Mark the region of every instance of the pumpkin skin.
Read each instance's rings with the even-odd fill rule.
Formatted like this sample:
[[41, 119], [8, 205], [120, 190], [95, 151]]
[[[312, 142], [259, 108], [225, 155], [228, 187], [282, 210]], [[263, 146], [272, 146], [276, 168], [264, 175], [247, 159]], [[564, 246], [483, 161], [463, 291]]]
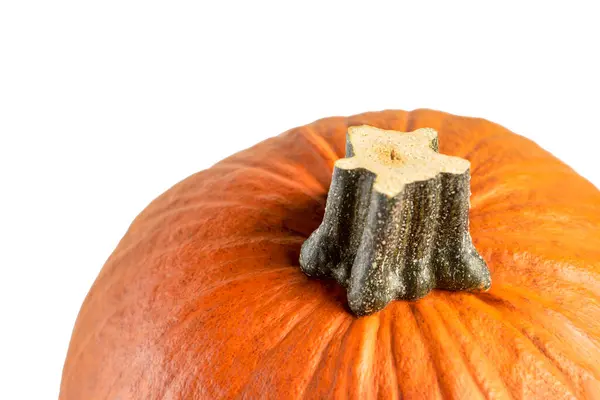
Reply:
[[[75, 325], [63, 372], [60, 399], [140, 398], [313, 398], [525, 398], [529, 399], [596, 398], [600, 393], [600, 193], [594, 186], [536, 144], [494, 123], [427, 110], [387, 111], [320, 120], [262, 142], [180, 182], [151, 203], [135, 220], [104, 266], [86, 298]], [[364, 125], [407, 132], [426, 126], [438, 130], [440, 153], [467, 158], [471, 163], [471, 189], [470, 232], [475, 246], [489, 266], [493, 285], [488, 293], [434, 291], [416, 302], [394, 301], [380, 312], [358, 319], [347, 310], [345, 291], [333, 281], [309, 279], [300, 270], [298, 261], [301, 244], [321, 223], [334, 160], [344, 156], [346, 130], [348, 125]]]

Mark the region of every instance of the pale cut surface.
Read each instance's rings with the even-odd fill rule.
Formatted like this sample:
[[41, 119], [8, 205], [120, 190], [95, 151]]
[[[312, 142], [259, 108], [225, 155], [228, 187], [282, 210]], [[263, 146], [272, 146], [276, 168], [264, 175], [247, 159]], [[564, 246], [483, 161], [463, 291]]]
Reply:
[[348, 127], [348, 140], [351, 144], [353, 156], [335, 161], [335, 166], [346, 170], [350, 169], [363, 168], [375, 174], [376, 178], [373, 186], [376, 191], [392, 197], [401, 192], [406, 184], [430, 179], [441, 173], [463, 174], [470, 166], [469, 161], [461, 158], [439, 154], [432, 147], [432, 143], [437, 140], [437, 132], [430, 128], [423, 128], [410, 132], [402, 132], [381, 129], [365, 125]]

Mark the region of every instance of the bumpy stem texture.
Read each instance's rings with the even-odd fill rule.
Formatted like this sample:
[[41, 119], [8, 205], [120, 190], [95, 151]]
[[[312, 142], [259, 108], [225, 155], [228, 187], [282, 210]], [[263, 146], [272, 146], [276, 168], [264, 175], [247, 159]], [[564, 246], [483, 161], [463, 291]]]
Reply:
[[[302, 246], [300, 260], [301, 269], [310, 277], [331, 277], [347, 289], [348, 304], [352, 312], [359, 316], [371, 314], [382, 309], [392, 300], [414, 300], [424, 296], [435, 288], [450, 290], [487, 290], [491, 285], [490, 275], [485, 262], [474, 248], [468, 230], [470, 183], [469, 168], [461, 173], [440, 172], [429, 179], [406, 183], [400, 192], [392, 196], [378, 191], [374, 184], [378, 174], [364, 168], [345, 169], [335, 166], [322, 224]], [[347, 155], [353, 156], [352, 144], [348, 140]], [[437, 141], [432, 141], [430, 147], [437, 151]]]

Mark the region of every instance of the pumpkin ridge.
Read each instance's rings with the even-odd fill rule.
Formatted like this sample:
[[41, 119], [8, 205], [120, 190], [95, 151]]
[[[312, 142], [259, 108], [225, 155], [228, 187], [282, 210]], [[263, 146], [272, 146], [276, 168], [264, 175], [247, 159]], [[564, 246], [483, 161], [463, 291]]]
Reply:
[[269, 165], [272, 170], [283, 177], [294, 177], [289, 179], [296, 180], [298, 176], [302, 176], [302, 185], [315, 191], [316, 194], [323, 195], [327, 192], [329, 184], [326, 184], [320, 181], [311, 171], [306, 168], [306, 165], [295, 160], [285, 160], [285, 159]]
[[[477, 335], [473, 335], [476, 343], [481, 343], [481, 348], [494, 365], [498, 365], [498, 371], [511, 398], [526, 398], [527, 391], [531, 391], [527, 372], [515, 371], [516, 365], [520, 362], [519, 368], [523, 369], [523, 350], [519, 349], [523, 346], [516, 346], [515, 342], [522, 340], [519, 336], [515, 336], [512, 326], [504, 324], [493, 314], [498, 312], [493, 306], [486, 312], [482, 311], [480, 307], [474, 307], [467, 303], [467, 295], [461, 293], [456, 296], [448, 297], [447, 301], [465, 321], [465, 325], [470, 332], [477, 332]], [[491, 326], [489, 321], [493, 321], [497, 326], [492, 325], [489, 329], [493, 336], [486, 332], [482, 332], [477, 329], [483, 326]], [[505, 336], [507, 332], [511, 332], [510, 352], [505, 350], [508, 345]], [[500, 339], [504, 344], [497, 349], [489, 345]], [[532, 398], [545, 398], [535, 394]], [[491, 351], [491, 357], [487, 354]], [[526, 363], [525, 368], [530, 367]], [[538, 386], [536, 381], [536, 389]]]
[[329, 399], [334, 398], [332, 395], [335, 389], [337, 388], [338, 378], [340, 378], [341, 372], [348, 372], [346, 371], [342, 371], [340, 367], [342, 362], [342, 357], [346, 349], [348, 340], [348, 336], [357, 320], [353, 320], [349, 325], [347, 329], [343, 334], [341, 340], [341, 344], [338, 352], [338, 356], [336, 359], [336, 366], [335, 371], [341, 371], [334, 374], [334, 379], [330, 386], [328, 394], [325, 398]]
[[[391, 110], [384, 110], [377, 112], [365, 112], [360, 114], [349, 116], [345, 118], [345, 125], [342, 129], [346, 129], [351, 126], [364, 125], [368, 125], [375, 126], [382, 129], [392, 129], [407, 130], [400, 128], [406, 126], [406, 122], [410, 115], [410, 112]], [[340, 159], [343, 155], [343, 151], [340, 156]], [[402, 125], [398, 123], [402, 121]], [[401, 116], [398, 115], [400, 112]]]
[[[305, 240], [305, 236], [293, 235], [287, 230], [284, 232], [278, 232], [269, 234], [265, 233], [253, 236], [231, 236], [226, 238], [218, 237], [201, 240], [202, 247], [197, 247], [196, 256], [211, 254], [216, 254], [225, 250], [242, 246], [264, 242], [271, 243], [277, 243], [283, 246], [290, 246]], [[122, 259], [129, 257], [134, 252], [138, 250], [137, 247], [147, 245], [147, 241], [151, 240], [156, 243], [156, 239], [148, 238], [144, 236], [138, 242], [130, 244], [122, 249], [118, 254], [114, 253], [106, 264], [116, 269], [116, 264], [123, 261]], [[170, 242], [168, 246], [162, 248], [154, 245], [148, 254], [148, 258], [152, 255], [160, 252], [162, 256], [174, 250], [182, 247], [184, 243]], [[101, 272], [98, 279], [102, 278], [104, 274]], [[281, 233], [287, 233], [282, 237]], [[155, 234], [160, 235], [160, 232]]]
[[[551, 318], [547, 315], [543, 320], [533, 317], [535, 304], [528, 303], [533, 310], [529, 313], [522, 312], [523, 307], [517, 307], [509, 299], [493, 300], [481, 295], [480, 300], [485, 302], [499, 310], [502, 315], [506, 315], [512, 321], [512, 325], [519, 324], [521, 332], [528, 337], [554, 364], [567, 378], [579, 388], [582, 378], [590, 377], [600, 382], [600, 368], [594, 369], [594, 365], [587, 365], [580, 362], [582, 355], [572, 350], [576, 346], [569, 346], [563, 343], [563, 337], [552, 333], [547, 327], [552, 323]], [[563, 363], [577, 368], [576, 380], [572, 378], [568, 367], [562, 368]], [[544, 339], [540, 336], [546, 336], [547, 344], [543, 343]], [[547, 350], [543, 345], [553, 348], [555, 350]], [[551, 353], [556, 353], [561, 357], [557, 357]], [[562, 362], [560, 358], [567, 360]], [[539, 310], [540, 314], [544, 310]]]
[[[371, 348], [371, 360], [370, 365], [371, 375], [376, 378], [378, 371], [378, 367], [381, 365], [378, 361], [377, 343], [379, 342], [382, 322], [381, 313], [380, 313], [372, 317], [377, 321], [377, 328], [373, 336], [374, 337], [373, 342], [374, 343]], [[375, 398], [379, 397], [380, 386], [380, 382], [376, 379], [371, 380], [373, 395]]]
[[502, 299], [496, 292], [511, 292], [514, 294], [530, 301], [534, 300], [539, 304], [554, 312], [558, 313], [570, 322], [573, 326], [575, 328], [595, 343], [600, 349], [600, 336], [598, 337], [591, 336], [587, 333], [590, 329], [585, 329], [575, 322], [576, 318], [566, 314], [560, 305], [543, 296], [539, 296], [534, 291], [508, 284], [499, 284], [495, 291], [488, 293], [490, 296]]
[[[536, 211], [525, 210], [529, 216], [535, 216], [534, 220], [541, 217], [547, 217], [550, 212], [564, 218], [579, 218], [581, 223], [588, 223], [587, 228], [597, 229], [597, 225], [600, 221], [600, 217], [592, 217], [588, 215], [584, 215], [585, 210], [589, 213], [594, 213], [598, 212], [597, 207], [589, 205], [583, 206], [578, 210], [581, 214], [567, 214], [572, 211], [568, 210], [568, 201], [562, 204], [557, 202], [553, 204], [547, 201], [529, 201], [520, 208], [525, 209], [529, 207], [535, 207], [546, 208], [555, 207], [556, 210], [549, 211], [532, 209]], [[496, 217], [501, 215], [518, 213], [517, 209], [518, 203], [502, 205], [497, 203], [507, 200], [502, 198], [493, 203], [480, 204], [484, 200], [488, 200], [488, 198], [479, 199], [483, 197], [487, 197], [487, 195], [481, 195], [473, 202], [470, 214], [473, 218], [478, 218], [488, 216]], [[502, 192], [493, 190], [485, 193], [491, 193], [491, 195], [497, 195], [499, 192], [503, 197], [507, 197], [512, 194], [510, 191]]]
[[[541, 172], [546, 173], [552, 173], [555, 179], [569, 179], [572, 174], [563, 169], [553, 168], [541, 168], [537, 171], [526, 170], [522, 169], [518, 171], [501, 171], [496, 175], [489, 174], [482, 180], [473, 180], [472, 188], [474, 193], [479, 194], [473, 197], [489, 197], [489, 192], [510, 195], [514, 192], [519, 192], [530, 182], [534, 182], [538, 179], [535, 175]], [[551, 192], [556, 186], [538, 187], [538, 195], [544, 193], [553, 196], [537, 199], [540, 203], [548, 205], [572, 204], [573, 196], [567, 197], [558, 195], [557, 191]], [[588, 208], [597, 209], [599, 204], [590, 203], [582, 203], [582, 208]], [[528, 200], [527, 205], [534, 210], [535, 204], [531, 204]], [[496, 202], [491, 205], [503, 205], [502, 203]], [[512, 176], [507, 179], [506, 175], [510, 172]], [[520, 202], [526, 199], [519, 199]]]
[[[437, 335], [441, 333], [451, 337], [445, 324], [440, 318], [431, 301], [423, 302], [418, 302], [413, 305], [415, 315], [419, 324], [421, 334], [427, 343], [428, 355], [439, 354], [435, 347], [437, 345], [445, 349], [452, 347], [454, 351], [453, 354], [458, 353], [461, 358], [458, 363], [453, 359], [452, 365], [460, 365], [459, 369], [465, 370], [473, 387], [476, 389], [481, 399], [486, 397], [477, 381], [474, 377], [458, 347], [452, 343], [447, 343], [443, 347]], [[437, 380], [442, 392], [443, 398], [455, 398], [457, 388], [452, 385], [456, 382], [449, 382], [447, 376], [443, 376], [440, 371], [444, 370], [442, 360], [438, 357], [432, 356], [431, 359], [435, 368]], [[470, 400], [476, 393], [469, 393]], [[460, 387], [465, 390], [462, 381]], [[437, 318], [437, 321], [432, 321], [432, 318]]]
[[[318, 308], [321, 302], [316, 302], [304, 305], [300, 302], [298, 307], [294, 307], [294, 304], [290, 304], [283, 307], [278, 319], [265, 326], [265, 330], [276, 325], [281, 325], [285, 320], [285, 329], [278, 335], [281, 336], [275, 340], [278, 344], [291, 332], [298, 323], [298, 318], [304, 318], [312, 314], [314, 310]], [[273, 288], [274, 293], [265, 299], [266, 296], [261, 299], [259, 298], [253, 300], [254, 303], [263, 303], [254, 311], [260, 313], [264, 310], [267, 310], [276, 302], [286, 295], [284, 288], [289, 288], [291, 285], [287, 282]], [[193, 321], [198, 310], [193, 310], [186, 314], [185, 320], [189, 321]], [[251, 335], [246, 337], [245, 340], [255, 340], [261, 333], [255, 332]], [[225, 342], [233, 340], [236, 336], [231, 334], [223, 339]], [[238, 393], [243, 393], [242, 388], [246, 384], [239, 384]], [[263, 351], [269, 351], [277, 345], [275, 344], [268, 349], [260, 349]], [[250, 373], [247, 378], [248, 381], [252, 378], [252, 373]], [[221, 388], [221, 395], [225, 391], [230, 390]], [[294, 313], [301, 316], [293, 318]], [[195, 303], [202, 299], [195, 298]], [[214, 388], [210, 391], [214, 395]], [[222, 381], [217, 384], [222, 386]], [[295, 286], [298, 286], [298, 282], [295, 282]], [[211, 318], [215, 318], [213, 315]]]
[[295, 245], [299, 242], [305, 239], [303, 236], [289, 235], [281, 237], [281, 232], [269, 233], [259, 232], [262, 234], [251, 236], [252, 237], [242, 235], [225, 238], [221, 237], [217, 237], [207, 240], [202, 240], [202, 244], [204, 245], [199, 252], [200, 255], [206, 251], [220, 251], [224, 249], [228, 249], [233, 248], [250, 243], [254, 244], [264, 242], [273, 243], [283, 245]]
[[[420, 124], [418, 123], [418, 119], [420, 115], [420, 110], [416, 110], [412, 112], [409, 112], [406, 119], [405, 126], [406, 132], [414, 131], [414, 130], [419, 128]], [[439, 123], [442, 127], [447, 118], [443, 115]], [[437, 130], [435, 127], [431, 127], [433, 128]]]
[[291, 285], [300, 281], [304, 281], [304, 277], [296, 273], [295, 269], [288, 267], [282, 267], [280, 268], [266, 268], [262, 270], [253, 271], [252, 273], [246, 272], [236, 275], [231, 278], [224, 280], [220, 280], [219, 283], [212, 285], [197, 293], [198, 298], [201, 298], [211, 294], [214, 291], [233, 283], [239, 283], [244, 280], [254, 278], [261, 275], [278, 274], [282, 272], [289, 272], [293, 275], [299, 275], [290, 281], [286, 281], [285, 286]]
[[279, 213], [269, 213], [259, 204], [249, 204], [247, 202], [236, 200], [216, 199], [207, 199], [203, 199], [194, 203], [177, 206], [171, 206], [161, 212], [158, 212], [154, 215], [150, 216], [139, 222], [138, 230], [141, 227], [146, 227], [151, 224], [156, 222], [157, 218], [164, 219], [158, 223], [172, 222], [165, 219], [175, 216], [181, 213], [192, 213], [196, 211], [200, 211], [206, 208], [213, 208], [224, 207], [222, 208], [233, 207], [240, 208], [246, 210], [260, 210], [267, 215], [276, 215]]
[[[187, 325], [191, 322], [193, 322], [198, 312], [204, 311], [204, 309], [198, 308], [185, 312], [185, 317], [179, 320], [177, 324], [169, 326], [154, 340], [151, 346], [153, 348], [160, 346], [160, 344], [164, 337], [171, 335], [177, 338], [177, 332], [184, 332], [188, 329]], [[290, 286], [289, 282], [285, 283], [273, 288], [274, 293], [265, 301], [264, 298], [260, 300], [264, 303], [262, 308], [266, 308], [279, 298], [285, 293], [282, 288]], [[231, 335], [229, 335], [226, 340], [231, 340]], [[199, 301], [199, 298], [195, 298], [195, 302]], [[211, 389], [211, 393], [214, 393], [214, 389]], [[298, 311], [300, 309], [294, 309], [294, 311]], [[137, 379], [142, 379], [143, 375]], [[303, 308], [309, 308], [307, 305]], [[275, 321], [274, 324], [280, 321]]]
[[[348, 319], [342, 321], [336, 329], [336, 330], [328, 341], [326, 346], [323, 348], [319, 357], [319, 362], [312, 375], [310, 380], [307, 385], [304, 391], [305, 392], [312, 387], [318, 387], [318, 381], [320, 377], [318, 373], [321, 370], [325, 363], [325, 354], [332, 349], [331, 348], [334, 338], [337, 336], [346, 334], [349, 327], [352, 323], [352, 320]], [[344, 329], [340, 328], [344, 327]]]
[[[168, 334], [172, 334], [175, 333], [170, 331], [175, 328], [183, 330], [187, 324], [195, 318], [198, 313], [205, 311], [203, 307], [199, 307], [198, 303], [202, 301], [203, 297], [207, 293], [205, 292], [194, 299], [194, 301], [182, 309], [180, 313], [185, 314], [178, 321], [177, 325], [168, 326], [157, 338], [157, 342]], [[269, 305], [284, 293], [283, 289], [298, 283], [297, 281], [291, 283], [287, 282], [273, 287], [272, 294], [268, 296], [266, 302], [264, 299], [265, 306]], [[234, 279], [227, 283], [238, 282]], [[261, 274], [260, 273], [252, 275], [254, 277]], [[223, 284], [218, 286], [224, 286]]]
[[[493, 171], [488, 172], [485, 176], [486, 178], [497, 178], [496, 174], [502, 175], [509, 171], [517, 170], [519, 175], [529, 175], [530, 173], [543, 172], [558, 172], [572, 175], [574, 171], [566, 164], [561, 161], [557, 162], [552, 158], [551, 154], [540, 154], [538, 155], [529, 155], [519, 160], [518, 168], [512, 164], [504, 164], [494, 167]], [[483, 181], [477, 181], [474, 185], [474, 187], [482, 182]], [[484, 161], [477, 164], [484, 165]]]
[[324, 159], [331, 163], [332, 163], [341, 157], [337, 153], [332, 147], [322, 136], [315, 132], [315, 128], [313, 124], [309, 124], [304, 127], [297, 128], [297, 135], [303, 136], [306, 140], [312, 144], [315, 149], [322, 155]]
[[527, 300], [532, 304], [535, 304], [561, 316], [563, 318], [580, 334], [584, 336], [600, 350], [600, 339], [590, 335], [585, 328], [584, 330], [580, 325], [575, 323], [574, 318], [570, 317], [562, 311], [560, 307], [555, 303], [541, 296], [539, 296], [530, 290], [516, 288], [516, 286], [504, 284], [495, 290], [485, 294], [501, 301], [505, 301], [516, 307], [518, 307], [513, 302], [503, 297], [500, 293], [504, 293], [511, 294], [516, 297]]
[[398, 367], [396, 357], [396, 341], [395, 336], [393, 333], [393, 325], [392, 323], [393, 319], [390, 313], [384, 313], [381, 313], [381, 317], [387, 324], [390, 346], [390, 352], [389, 356], [391, 359], [391, 368], [393, 373], [389, 375], [393, 376], [394, 385], [391, 386], [394, 392], [390, 395], [391, 399], [398, 400], [402, 398], [401, 394], [402, 392], [398, 378]]
[[[374, 366], [377, 335], [380, 325], [380, 320], [378, 315], [373, 315], [360, 319], [354, 321], [353, 327], [356, 331], [356, 335], [352, 335], [349, 339], [350, 343], [350, 352], [344, 355], [343, 359], [346, 364], [345, 376], [346, 380], [345, 391], [346, 398], [365, 398], [374, 397], [375, 383], [373, 379], [375, 368], [375, 364]], [[350, 355], [355, 356], [349, 361]]]
[[[310, 178], [312, 185], [317, 193], [322, 196], [326, 194], [329, 187], [329, 180], [325, 183], [321, 182], [315, 175], [308, 170], [304, 164], [295, 161], [292, 163], [281, 163], [276, 166], [284, 171], [289, 172], [289, 175], [292, 176], [297, 177], [298, 175], [302, 175], [303, 179], [303, 184], [306, 185]], [[302, 170], [302, 174], [297, 173]]]
[[[506, 320], [495, 314], [502, 314], [496, 307], [490, 305], [484, 301], [478, 296], [464, 296], [463, 298], [468, 301], [482, 305], [484, 307], [477, 307], [480, 312], [484, 313], [502, 325], [509, 327], [512, 332], [529, 344], [530, 351], [525, 350], [530, 355], [538, 359], [542, 358], [548, 361], [545, 365], [551, 366], [544, 368], [548, 373], [558, 381], [562, 383], [564, 388], [567, 389], [574, 398], [577, 391], [573, 386], [573, 384], [569, 378], [558, 368], [553, 359], [549, 358], [547, 354], [520, 329], [511, 322]], [[557, 382], [549, 382], [542, 373], [541, 376], [542, 380], [549, 386]], [[495, 313], [490, 312], [492, 309]], [[538, 356], [536, 357], [535, 352]]]
[[408, 307], [413, 318], [417, 326], [417, 330], [416, 330], [423, 340], [427, 354], [428, 360], [432, 363], [433, 369], [435, 372], [435, 378], [439, 395], [443, 399], [452, 398], [449, 388], [442, 384], [442, 380], [439, 375], [439, 369], [437, 363], [433, 359], [431, 355], [431, 351], [430, 347], [429, 342], [424, 334], [423, 329], [423, 321], [420, 321], [419, 311], [416, 309], [417, 305], [416, 303], [409, 303]]
[[303, 183], [299, 183], [291, 178], [267, 169], [262, 166], [252, 165], [239, 166], [236, 164], [228, 163], [224, 163], [217, 168], [213, 167], [216, 170], [227, 169], [227, 167], [235, 167], [229, 173], [239, 172], [244, 173], [243, 169], [250, 171], [255, 171], [260, 175], [268, 176], [275, 181], [293, 189], [319, 202], [323, 201], [322, 196], [317, 192], [313, 193], [306, 190], [308, 187]]
[[[96, 329], [93, 334], [91, 333], [81, 340], [76, 349], [76, 353], [68, 355], [75, 360], [79, 360], [84, 353], [84, 351], [91, 340], [101, 333], [104, 329], [110, 320], [114, 317], [119, 313], [123, 312], [128, 306], [127, 304], [123, 304], [118, 308], [116, 308], [109, 313], [99, 324], [95, 324]], [[74, 330], [78, 328], [76, 324]]]
[[[339, 332], [341, 327], [343, 327], [348, 320], [342, 313], [335, 319], [340, 321], [336, 323], [336, 328], [331, 329], [331, 333], [325, 344], [318, 353], [318, 362], [315, 362], [314, 367], [311, 372], [306, 384], [302, 388], [298, 390], [297, 394], [298, 398], [303, 398], [308, 389], [316, 385], [316, 381], [318, 374], [324, 363], [324, 357], [326, 353], [330, 348], [332, 342]], [[344, 328], [348, 329], [350, 323]]]
[[[498, 395], [495, 391], [497, 388], [489, 388], [485, 387], [485, 381], [482, 381], [475, 373], [476, 368], [471, 361], [464, 349], [466, 345], [472, 346], [476, 346], [480, 359], [485, 359], [485, 364], [489, 370], [493, 370], [496, 375], [493, 382], [500, 385], [500, 389], [503, 390], [499, 398], [513, 398], [495, 364], [491, 362], [476, 339], [471, 333], [467, 326], [462, 322], [460, 316], [453, 307], [452, 307], [445, 301], [436, 301], [433, 305], [443, 321], [450, 335], [460, 342], [459, 350], [474, 380], [484, 395], [484, 397], [490, 397], [491, 394]], [[454, 333], [457, 328], [449, 329], [448, 319], [454, 321], [461, 332]], [[485, 373], [489, 373], [487, 370]]]
[[[318, 301], [310, 307], [306, 306], [304, 307], [307, 311], [300, 316], [295, 318], [295, 320], [282, 335], [274, 345], [261, 356], [261, 361], [265, 364], [273, 355], [276, 351], [278, 349], [294, 330], [297, 326], [313, 315], [314, 312], [319, 309], [323, 301]], [[239, 393], [245, 398], [247, 393], [248, 386], [252, 383], [255, 376], [261, 369], [257, 369], [249, 375], [247, 379], [240, 387]]]
[[[392, 355], [394, 359], [394, 364], [396, 368], [396, 379], [399, 383], [398, 387], [399, 395], [399, 399], [425, 397], [425, 391], [427, 386], [423, 387], [419, 382], [411, 382], [411, 375], [406, 373], [406, 369], [413, 370], [409, 366], [416, 361], [418, 368], [428, 369], [432, 371], [436, 368], [431, 360], [427, 360], [423, 363], [410, 359], [410, 344], [406, 344], [398, 341], [398, 337], [402, 335], [406, 328], [411, 326], [416, 333], [413, 337], [422, 339], [419, 330], [420, 329], [412, 311], [410, 302], [399, 302], [388, 309], [381, 312], [384, 313], [390, 313], [390, 318], [391, 338], [394, 342], [394, 351]], [[431, 399], [443, 400], [442, 392], [436, 379], [436, 385], [429, 385], [428, 398]], [[419, 343], [423, 345], [423, 350], [426, 351], [424, 342], [420, 339]], [[406, 341], [406, 336], [401, 338]], [[424, 376], [420, 371], [419, 376]]]
[[[214, 183], [220, 178], [209, 174], [210, 168], [208, 168], [194, 173], [176, 183], [149, 203], [146, 208], [137, 215], [132, 222], [131, 226], [137, 225], [145, 219], [151, 218], [157, 214], [161, 214], [165, 208], [172, 208], [174, 202], [180, 201], [184, 203], [189, 200], [193, 201], [197, 201], [197, 196], [196, 192], [202, 189], [206, 184]], [[193, 184], [195, 178], [201, 179], [201, 183]]]
[[[171, 210], [169, 210], [163, 215], [167, 216], [176, 215], [180, 212], [186, 213], [194, 211], [201, 211], [214, 208], [226, 210], [229, 209], [258, 212], [262, 216], [275, 218], [276, 219], [281, 217], [281, 213], [279, 210], [271, 211], [265, 208], [265, 201], [258, 201], [254, 204], [249, 202], [234, 201], [228, 200], [219, 200], [207, 199], [192, 205], [188, 205], [183, 208]], [[305, 236], [305, 233], [286, 227], [284, 228], [297, 236]], [[290, 204], [288, 203], [284, 203], [280, 204], [273, 204], [273, 207], [277, 206], [283, 208], [287, 208]], [[164, 221], [164, 220], [159, 223], [163, 224], [171, 221]], [[191, 221], [190, 225], [195, 224], [195, 221]], [[256, 200], [264, 200], [258, 198]]]
[[[529, 154], [524, 155], [519, 153], [507, 155], [508, 150], [501, 150], [496, 153], [487, 154], [485, 158], [485, 162], [476, 162], [472, 172], [474, 176], [493, 176], [498, 173], [502, 177], [506, 177], [506, 171], [521, 165], [533, 167], [533, 172], [543, 164], [552, 168], [561, 168], [565, 174], [573, 175], [574, 171], [570, 167], [564, 168], [565, 164], [531, 141], [530, 144], [537, 146], [533, 149], [529, 148]], [[526, 139], [519, 141], [513, 140], [514, 143], [509, 147], [513, 148], [524, 147]], [[534, 149], [538, 151], [536, 154], [530, 154]], [[515, 172], [520, 173], [520, 167]], [[541, 168], [540, 169], [542, 172], [547, 171]]]
[[[479, 139], [475, 144], [472, 149], [471, 149], [465, 154], [460, 156], [472, 162], [473, 155], [477, 153], [482, 147], [488, 145], [498, 139], [502, 139], [507, 136], [507, 132], [503, 131], [495, 134], [489, 134]], [[472, 166], [472, 176], [477, 176], [476, 170], [479, 165], [484, 163], [477, 163]]]
[[[268, 267], [272, 267], [276, 266], [281, 265], [281, 268], [276, 268], [282, 270], [286, 269], [288, 270], [297, 268], [295, 266], [291, 266], [283, 262], [272, 262], [271, 256], [267, 255], [249, 255], [251, 256], [246, 256], [233, 259], [228, 259], [214, 265], [213, 268], [217, 270], [232, 264], [238, 263], [239, 261], [246, 260], [256, 260], [265, 259], [265, 263]], [[270, 269], [266, 268], [265, 267], [265, 271]]]
[[[501, 266], [495, 268], [494, 273], [499, 279], [496, 288], [503, 291], [524, 289], [527, 293], [521, 293], [521, 297], [528, 299], [534, 296], [540, 301], [548, 298], [548, 292], [535, 280], [530, 278], [538, 278], [542, 281], [550, 277], [559, 279], [563, 282], [562, 287], [573, 293], [585, 294], [588, 301], [600, 306], [600, 273], [596, 265], [584, 259], [579, 261], [573, 254], [566, 254], [570, 258], [565, 257], [547, 256], [540, 255], [540, 249], [536, 249], [536, 253], [513, 250], [517, 245], [511, 243], [510, 252], [511, 256], [508, 260], [504, 259]], [[489, 240], [493, 238], [491, 235], [505, 230], [509, 232], [510, 226], [500, 230], [486, 231], [490, 236], [479, 233], [479, 240]], [[492, 263], [503, 255], [498, 250], [492, 252], [488, 257]], [[530, 243], [534, 243], [544, 249], [540, 244], [547, 244], [543, 239], [526, 238]], [[513, 236], [508, 232], [504, 236], [518, 243], [518, 239], [525, 240], [521, 237]], [[510, 275], [514, 271], [517, 271], [523, 275]], [[559, 305], [555, 302], [551, 302], [549, 298], [545, 303]], [[586, 281], [587, 287], [580, 285]], [[481, 248], [490, 248], [489, 244]], [[584, 251], [590, 251], [584, 247]], [[581, 250], [579, 247], [574, 250]]]
[[[448, 346], [453, 348], [454, 352], [458, 354], [461, 362], [460, 367], [470, 378], [474, 387], [476, 387], [482, 399], [485, 399], [489, 397], [489, 393], [485, 392], [480, 382], [476, 377], [472, 368], [471, 364], [464, 353], [462, 346], [457, 345], [454, 336], [448, 326], [445, 319], [441, 315], [436, 307], [437, 298], [434, 298], [428, 305], [427, 310], [428, 309], [429, 318], [425, 318], [426, 311], [422, 310], [418, 311], [425, 317], [423, 319], [424, 323], [429, 328], [423, 332], [428, 332], [427, 336], [431, 339], [430, 342], [436, 342], [440, 343], [440, 347], [447, 348]], [[444, 346], [441, 346], [442, 340], [438, 336], [440, 331], [446, 336], [455, 340], [448, 343]], [[441, 369], [439, 358], [436, 363], [439, 369]], [[425, 304], [418, 304], [415, 306], [425, 308]], [[433, 322], [431, 316], [435, 319]], [[435, 325], [437, 329], [433, 330]]]

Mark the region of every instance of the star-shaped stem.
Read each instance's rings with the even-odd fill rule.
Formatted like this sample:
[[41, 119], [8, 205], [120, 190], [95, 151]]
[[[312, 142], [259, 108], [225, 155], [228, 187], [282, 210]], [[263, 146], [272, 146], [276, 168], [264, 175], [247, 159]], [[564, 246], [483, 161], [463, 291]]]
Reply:
[[470, 163], [465, 159], [438, 154], [437, 149], [437, 131], [426, 128], [407, 133], [383, 130], [368, 126], [349, 127], [347, 138], [347, 158], [336, 161], [323, 222], [302, 246], [299, 265], [306, 274], [313, 277], [331, 277], [347, 288], [349, 308], [357, 315], [366, 315], [378, 311], [395, 299], [414, 300], [424, 296], [435, 288], [450, 290], [487, 290], [491, 283], [488, 268], [473, 246], [468, 230]]

